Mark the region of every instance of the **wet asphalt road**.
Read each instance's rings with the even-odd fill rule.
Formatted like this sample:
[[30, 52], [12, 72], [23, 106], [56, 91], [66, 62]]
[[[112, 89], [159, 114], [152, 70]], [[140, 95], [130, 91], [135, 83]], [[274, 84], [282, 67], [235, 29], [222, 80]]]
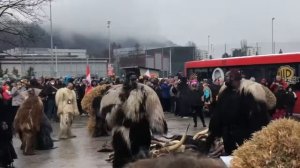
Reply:
[[[103, 144], [110, 141], [111, 137], [107, 137], [93, 138], [89, 136], [86, 126], [87, 121], [87, 117], [80, 117], [82, 116], [76, 118], [74, 122], [72, 127], [73, 133], [77, 136], [76, 138], [54, 142], [55, 149], [42, 151], [36, 151], [36, 155], [30, 156], [24, 156], [20, 148], [21, 143], [18, 137], [14, 137], [14, 146], [16, 151], [18, 155], [18, 159], [15, 160], [14, 165], [17, 168], [108, 168], [112, 167], [110, 163], [106, 162], [105, 159], [108, 158], [108, 153], [103, 153], [97, 152]], [[184, 133], [188, 124], [191, 123], [188, 135], [189, 134], [192, 135], [195, 133], [204, 129], [202, 126], [200, 119], [198, 119], [198, 128], [193, 128], [193, 122], [192, 118], [184, 118], [176, 117], [171, 114], [166, 114], [167, 121], [169, 129], [168, 135], [180, 134]], [[54, 131], [52, 135], [53, 139], [57, 139], [58, 134], [59, 124], [54, 122], [52, 124]], [[206, 118], [206, 122], [208, 126], [208, 118]]]

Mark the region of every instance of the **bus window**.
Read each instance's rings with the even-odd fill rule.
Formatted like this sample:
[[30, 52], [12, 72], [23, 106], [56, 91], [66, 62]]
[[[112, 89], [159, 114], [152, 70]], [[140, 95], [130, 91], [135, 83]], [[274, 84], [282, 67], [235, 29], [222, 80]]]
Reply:
[[293, 85], [292, 86], [293, 90], [298, 91], [300, 90], [300, 64], [295, 64], [296, 70], [295, 69], [296, 73], [295, 77], [296, 83]]
[[194, 73], [195, 69], [187, 69], [187, 77], [188, 77], [192, 74]]
[[279, 67], [279, 65], [266, 65], [266, 76], [265, 76], [268, 82], [271, 83], [275, 80], [277, 73], [277, 71]]
[[195, 69], [194, 73], [196, 73], [198, 77], [198, 80], [202, 80], [206, 78], [206, 79], [210, 78], [208, 75], [208, 68], [197, 68], [199, 69]]
[[[300, 90], [299, 77], [299, 69], [298, 64], [276, 64], [272, 65], [267, 65], [266, 72], [266, 77], [271, 84], [275, 79], [277, 75], [279, 75], [284, 79], [286, 79], [286, 81], [293, 89]], [[286, 72], [289, 70], [295, 71], [292, 73]], [[288, 76], [291, 75], [293, 76]]]
[[259, 82], [263, 77], [264, 79], [264, 74], [265, 70], [264, 66], [244, 66], [246, 67], [241, 67], [241, 73], [244, 74], [246, 79], [251, 79], [249, 78], [254, 77], [257, 82]]

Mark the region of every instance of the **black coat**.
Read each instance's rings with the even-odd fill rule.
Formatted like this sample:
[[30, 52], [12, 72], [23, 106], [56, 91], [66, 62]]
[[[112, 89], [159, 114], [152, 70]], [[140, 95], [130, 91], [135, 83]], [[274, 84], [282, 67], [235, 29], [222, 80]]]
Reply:
[[203, 106], [204, 104], [201, 98], [203, 95], [203, 90], [191, 90], [190, 95], [191, 106]]
[[293, 92], [291, 91], [286, 91], [285, 105], [291, 107], [293, 107], [295, 104], [297, 99], [295, 97]]
[[179, 104], [179, 116], [190, 116], [191, 114], [191, 108], [190, 110], [191, 104], [191, 91], [187, 84], [183, 83], [178, 86], [179, 96], [178, 100]]
[[7, 108], [7, 106], [4, 106], [4, 105], [1, 98], [0, 101], [0, 164], [5, 165], [5, 166], [10, 165], [13, 161], [13, 160], [17, 158], [17, 155], [12, 144], [12, 125], [10, 117], [10, 112]]
[[285, 91], [283, 90], [278, 90], [275, 94], [277, 102], [276, 103], [276, 108], [279, 109], [283, 109], [287, 106], [286, 105], [287, 100], [286, 102], [287, 95]]
[[58, 87], [57, 89], [56, 87], [49, 84], [48, 84], [44, 86], [40, 94], [41, 97], [46, 97], [48, 99], [53, 99], [53, 100], [55, 99], [55, 95], [57, 91]]

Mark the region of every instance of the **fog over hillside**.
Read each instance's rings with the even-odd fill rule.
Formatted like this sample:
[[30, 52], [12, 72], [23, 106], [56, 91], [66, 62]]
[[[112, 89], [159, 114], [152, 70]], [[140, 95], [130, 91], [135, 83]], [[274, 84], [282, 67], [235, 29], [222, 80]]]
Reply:
[[186, 45], [188, 41], [193, 41], [201, 49], [207, 49], [208, 39], [208, 34], [210, 37], [210, 42], [215, 47], [214, 52], [216, 57], [220, 57], [224, 52], [224, 43], [228, 45], [227, 49], [240, 47], [240, 40], [248, 40], [248, 44], [256, 46], [257, 41], [261, 45], [262, 53], [270, 53], [271, 41], [271, 21], [274, 16], [274, 39], [276, 43], [276, 52], [282, 47], [285, 52], [300, 51], [300, 47], [296, 44], [300, 41], [300, 9], [299, 11], [300, 1], [296, 0], [283, 1], [281, 0], [254, 0], [250, 1], [232, 0], [223, 1], [219, 0], [191, 0], [187, 1], [177, 0], [128, 0], [124, 1], [116, 0], [57, 0], [53, 2], [53, 24], [55, 28], [62, 30], [66, 34], [75, 32], [87, 36], [91, 36], [97, 39], [108, 38], [107, 20], [111, 20], [111, 38], [115, 41], [127, 39], [134, 39], [144, 42], [154, 41], [159, 42], [171, 41], [179, 45]]

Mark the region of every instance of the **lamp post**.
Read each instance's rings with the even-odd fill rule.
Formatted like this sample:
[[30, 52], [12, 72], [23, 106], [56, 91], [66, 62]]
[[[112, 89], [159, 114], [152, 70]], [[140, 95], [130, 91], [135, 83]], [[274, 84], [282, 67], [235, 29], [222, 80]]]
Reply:
[[52, 65], [51, 67], [52, 75], [54, 75], [54, 63], [53, 48], [53, 34], [52, 19], [52, 9], [51, 0], [50, 1], [50, 27], [51, 37], [50, 41], [51, 45], [51, 65]]
[[275, 18], [273, 16], [272, 21], [272, 54], [276, 53], [275, 52], [274, 43], [274, 22]]
[[[207, 57], [209, 57], [210, 53], [210, 35], [208, 35], [208, 53]], [[206, 57], [206, 59], [207, 59], [207, 58]]]
[[58, 79], [58, 63], [57, 52], [57, 48], [55, 45], [55, 70], [56, 76]]
[[169, 56], [169, 75], [172, 75], [172, 47], [170, 47]]
[[108, 35], [108, 41], [109, 45], [108, 43], [109, 47], [108, 45], [109, 49], [109, 64], [111, 64], [111, 50], [110, 37], [110, 27], [111, 21], [107, 21]]

